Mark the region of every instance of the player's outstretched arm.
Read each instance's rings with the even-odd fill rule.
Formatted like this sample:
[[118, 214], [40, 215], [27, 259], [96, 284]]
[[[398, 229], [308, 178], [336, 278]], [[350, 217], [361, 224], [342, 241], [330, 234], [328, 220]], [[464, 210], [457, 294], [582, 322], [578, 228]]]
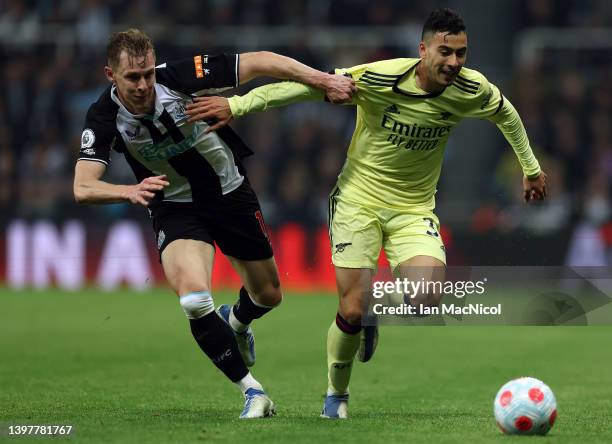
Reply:
[[200, 97], [194, 98], [194, 103], [186, 105], [186, 113], [189, 117], [190, 122], [198, 120], [217, 121], [207, 129], [207, 132], [216, 130], [228, 124], [232, 118], [236, 118], [254, 112], [264, 111], [270, 108], [285, 106], [294, 103], [308, 101], [322, 101], [325, 97], [325, 93], [319, 89], [295, 82], [278, 82], [253, 89], [244, 96], [234, 96], [228, 99], [221, 97]]
[[500, 104], [500, 108], [496, 114], [488, 119], [495, 123], [513, 149], [518, 159], [524, 173], [523, 180], [523, 196], [525, 201], [542, 200], [546, 199], [546, 174], [542, 171], [538, 162], [531, 148], [525, 128], [518, 113], [509, 100], [502, 98], [503, 102]]
[[100, 180], [106, 169], [106, 165], [102, 163], [93, 161], [78, 161], [75, 167], [74, 185], [73, 189], [75, 200], [79, 203], [95, 203], [99, 204], [123, 202], [128, 201], [134, 204], [139, 204], [147, 207], [155, 195], [154, 193], [161, 190], [170, 184], [164, 175], [145, 178], [141, 183], [133, 185], [117, 185], [108, 183]]
[[352, 78], [322, 72], [301, 63], [297, 60], [268, 51], [260, 51], [240, 54], [239, 73], [240, 85], [257, 77], [265, 76], [283, 80], [292, 80], [324, 91], [327, 98], [333, 103], [348, 103], [356, 91], [355, 83]]

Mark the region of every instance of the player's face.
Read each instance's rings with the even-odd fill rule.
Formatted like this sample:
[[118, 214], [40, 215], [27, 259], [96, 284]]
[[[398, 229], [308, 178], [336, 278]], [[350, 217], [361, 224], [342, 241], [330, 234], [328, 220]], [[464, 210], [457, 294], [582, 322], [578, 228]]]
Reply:
[[467, 47], [467, 36], [465, 32], [461, 32], [458, 34], [452, 34], [440, 32], [428, 36], [420, 45], [419, 50], [420, 56], [426, 68], [427, 83], [435, 89], [442, 89], [452, 84], [452, 83], [464, 64], [466, 59]]
[[105, 70], [107, 77], [115, 83], [119, 97], [126, 108], [134, 114], [146, 114], [152, 112], [154, 108], [155, 92], [155, 59], [152, 51], [149, 51], [146, 56], [136, 57], [131, 56], [124, 50], [120, 56], [118, 66], [113, 69], [107, 66]]

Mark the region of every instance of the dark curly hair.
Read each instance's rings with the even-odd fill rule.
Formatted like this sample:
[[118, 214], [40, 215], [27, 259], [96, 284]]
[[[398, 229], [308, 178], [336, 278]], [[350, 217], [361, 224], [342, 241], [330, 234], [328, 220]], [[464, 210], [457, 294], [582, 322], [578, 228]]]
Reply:
[[440, 32], [447, 33], [455, 35], [467, 31], [462, 17], [457, 12], [447, 8], [442, 8], [433, 11], [429, 16], [423, 27], [421, 39], [424, 40], [427, 34], [434, 34]]

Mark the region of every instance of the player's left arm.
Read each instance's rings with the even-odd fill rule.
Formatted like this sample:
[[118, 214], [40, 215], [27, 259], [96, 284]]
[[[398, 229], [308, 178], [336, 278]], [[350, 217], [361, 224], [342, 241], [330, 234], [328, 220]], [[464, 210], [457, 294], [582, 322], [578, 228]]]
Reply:
[[541, 168], [536, 158], [530, 145], [526, 130], [518, 113], [509, 100], [500, 93], [502, 104], [501, 102], [495, 114], [487, 119], [496, 124], [508, 142], [512, 147], [521, 165], [523, 172], [523, 192], [525, 201], [536, 200], [544, 200], [546, 196], [546, 174]]
[[197, 96], [218, 93], [245, 83], [257, 77], [264, 76], [275, 78], [281, 80], [292, 80], [321, 90], [330, 101], [336, 103], [349, 102], [356, 91], [355, 81], [347, 77], [322, 72], [303, 64], [292, 58], [266, 51], [237, 54], [199, 55], [186, 59], [164, 63], [156, 67], [156, 81], [172, 89], [188, 95]]
[[[208, 128], [207, 132], [214, 131], [228, 124], [232, 119], [256, 112], [261, 112], [272, 108], [283, 107], [296, 103], [311, 101], [322, 101], [327, 98], [325, 92], [312, 86], [292, 81], [283, 81], [262, 86], [254, 89], [242, 96], [233, 96], [229, 98], [221, 97], [209, 97], [195, 98], [193, 104], [187, 105], [186, 110], [190, 122], [201, 120], [209, 120], [214, 119], [215, 123]], [[346, 69], [336, 69], [331, 76], [336, 79], [345, 79], [351, 85], [355, 85], [354, 79], [359, 77], [367, 69], [368, 65], [360, 65]], [[348, 104], [356, 104], [359, 100], [359, 94], [354, 94], [350, 101], [342, 102]], [[369, 86], [357, 83], [361, 88]]]
[[518, 113], [509, 100], [501, 95], [503, 102], [499, 110], [496, 114], [487, 119], [495, 123], [513, 149], [521, 165], [523, 172], [523, 196], [525, 201], [536, 200], [544, 200], [546, 196], [546, 174], [541, 168], [536, 158], [530, 145], [526, 130]]
[[512, 104], [494, 84], [488, 82], [484, 76], [480, 75], [478, 79], [479, 86], [478, 91], [470, 100], [471, 104], [468, 116], [482, 118], [495, 123], [515, 152], [523, 171], [523, 188], [525, 201], [536, 200], [543, 200], [546, 196], [546, 174], [542, 170], [533, 152], [524, 126], [518, 113]]
[[222, 97], [194, 97], [193, 103], [186, 105], [186, 113], [189, 117], [190, 122], [200, 120], [215, 121], [206, 131], [214, 131], [228, 124], [232, 118], [238, 117], [252, 112], [263, 111], [269, 108], [284, 106], [297, 102], [326, 99], [333, 103], [348, 103], [352, 101], [357, 90], [354, 80], [349, 76], [321, 72], [291, 58], [270, 52], [263, 51], [252, 53], [242, 53], [239, 58], [238, 76], [240, 85], [255, 78], [263, 76], [284, 80], [290, 80], [266, 85], [252, 90], [244, 96], [235, 96], [229, 99]]

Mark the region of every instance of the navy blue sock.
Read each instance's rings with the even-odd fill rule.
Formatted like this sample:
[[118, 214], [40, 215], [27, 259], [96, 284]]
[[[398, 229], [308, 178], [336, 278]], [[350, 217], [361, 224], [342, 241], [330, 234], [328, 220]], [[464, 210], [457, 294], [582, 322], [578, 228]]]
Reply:
[[198, 319], [191, 319], [189, 320], [193, 336], [201, 349], [224, 374], [233, 382], [237, 382], [246, 376], [249, 372], [241, 356], [234, 336], [229, 325], [225, 322], [214, 311]]
[[239, 294], [239, 300], [233, 307], [233, 313], [237, 320], [244, 324], [250, 324], [255, 319], [259, 319], [275, 307], [264, 307], [256, 305], [254, 303], [251, 299], [245, 287], [241, 287]]

